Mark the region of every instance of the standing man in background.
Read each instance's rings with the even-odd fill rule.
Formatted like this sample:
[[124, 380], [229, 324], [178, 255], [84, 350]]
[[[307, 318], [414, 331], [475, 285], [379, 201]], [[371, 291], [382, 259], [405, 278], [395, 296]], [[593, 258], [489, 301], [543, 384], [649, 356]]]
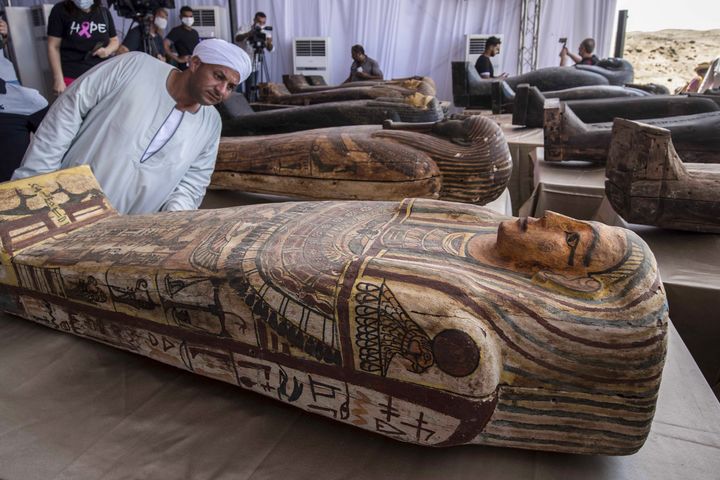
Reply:
[[[194, 49], [199, 44], [199, 35], [197, 31], [192, 28], [194, 21], [193, 11], [191, 7], [187, 6], [183, 6], [180, 10], [180, 17], [182, 24], [172, 29], [168, 34], [164, 41], [164, 49], [167, 56], [173, 60], [181, 71], [187, 69], [190, 58]], [[174, 47], [175, 52], [173, 52], [171, 47]]]
[[501, 78], [505, 78], [509, 75], [505, 72], [498, 77], [494, 77], [494, 68], [491, 61], [491, 58], [499, 54], [501, 46], [501, 41], [498, 37], [492, 36], [486, 40], [484, 51], [478, 58], [475, 65], [476, 70], [482, 79]]
[[59, 95], [77, 78], [112, 55], [120, 47], [112, 17], [107, 9], [103, 7], [100, 0], [64, 0], [54, 5], [48, 18], [47, 31], [47, 47], [49, 64], [53, 75], [53, 91]]
[[378, 62], [366, 55], [362, 45], [357, 44], [351, 47], [351, 55], [353, 62], [351, 65], [349, 77], [342, 83], [367, 80], [383, 80], [383, 73], [379, 66]]
[[[163, 32], [167, 26], [168, 13], [166, 9], [162, 8], [158, 8], [153, 13], [148, 34], [150, 41], [150, 51], [146, 52], [164, 62], [166, 60], [165, 56], [164, 43], [162, 36]], [[130, 51], [144, 51], [143, 38], [140, 24], [129, 30], [117, 52], [118, 55], [126, 53]]]

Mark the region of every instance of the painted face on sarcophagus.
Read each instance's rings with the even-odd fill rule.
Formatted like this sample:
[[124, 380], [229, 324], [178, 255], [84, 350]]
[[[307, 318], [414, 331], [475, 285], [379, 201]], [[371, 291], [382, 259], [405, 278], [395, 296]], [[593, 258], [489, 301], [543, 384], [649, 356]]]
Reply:
[[502, 222], [498, 229], [497, 247], [501, 255], [512, 260], [525, 268], [535, 265], [542, 269], [568, 271], [582, 273], [602, 271], [614, 266], [623, 258], [626, 247], [626, 239], [619, 229], [609, 228], [603, 225], [576, 220], [550, 211], [540, 218], [521, 218], [513, 222]]

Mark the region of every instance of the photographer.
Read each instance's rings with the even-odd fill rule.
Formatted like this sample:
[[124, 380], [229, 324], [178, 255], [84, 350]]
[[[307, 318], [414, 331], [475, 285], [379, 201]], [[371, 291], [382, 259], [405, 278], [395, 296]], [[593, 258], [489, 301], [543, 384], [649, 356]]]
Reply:
[[[166, 61], [163, 42], [162, 33], [167, 25], [168, 11], [164, 8], [157, 8], [150, 19], [150, 24], [149, 28], [145, 25], [137, 25], [129, 30], [117, 52], [118, 55], [126, 53], [130, 51], [144, 51], [164, 62]], [[143, 31], [147, 31], [149, 39], [148, 45], [144, 45]], [[145, 21], [140, 18], [139, 22]]]
[[[263, 50], [272, 51], [274, 47], [272, 41], [272, 27], [266, 26], [267, 18], [265, 12], [259, 11], [255, 13], [252, 24], [240, 28], [236, 34], [235, 40], [245, 51], [251, 59], [255, 58], [256, 53], [262, 53]], [[257, 84], [258, 68], [257, 62], [253, 60], [253, 70], [251, 74], [245, 82], [245, 94], [250, 100], [251, 90]]]
[[581, 43], [578, 50], [578, 54], [575, 54], [569, 51], [566, 45], [563, 46], [560, 53], [561, 60], [560, 61], [560, 66], [564, 66], [568, 55], [575, 63], [575, 65], [597, 65], [599, 61], [598, 57], [593, 53], [595, 48], [595, 40], [592, 38], [586, 38]]

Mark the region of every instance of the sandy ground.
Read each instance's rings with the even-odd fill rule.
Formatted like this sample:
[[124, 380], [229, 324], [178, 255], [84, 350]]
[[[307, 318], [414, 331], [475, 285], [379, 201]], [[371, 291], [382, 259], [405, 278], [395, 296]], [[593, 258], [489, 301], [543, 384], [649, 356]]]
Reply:
[[683, 85], [695, 75], [693, 69], [697, 64], [705, 61], [710, 62], [720, 55], [720, 29], [703, 31], [691, 30], [677, 30], [673, 29], [653, 32], [628, 32], [626, 36], [624, 57], [634, 65], [635, 77], [635, 83], [656, 83], [668, 87], [672, 93], [675, 88]]

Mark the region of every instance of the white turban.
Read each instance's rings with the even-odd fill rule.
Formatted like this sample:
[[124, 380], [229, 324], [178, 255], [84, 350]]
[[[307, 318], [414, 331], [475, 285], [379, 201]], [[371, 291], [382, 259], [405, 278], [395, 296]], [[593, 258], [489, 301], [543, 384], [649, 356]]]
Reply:
[[245, 51], [239, 47], [224, 40], [220, 39], [208, 39], [198, 43], [193, 52], [193, 56], [197, 56], [202, 63], [220, 65], [225, 66], [234, 70], [240, 74], [240, 83], [249, 76], [252, 70], [251, 60]]

